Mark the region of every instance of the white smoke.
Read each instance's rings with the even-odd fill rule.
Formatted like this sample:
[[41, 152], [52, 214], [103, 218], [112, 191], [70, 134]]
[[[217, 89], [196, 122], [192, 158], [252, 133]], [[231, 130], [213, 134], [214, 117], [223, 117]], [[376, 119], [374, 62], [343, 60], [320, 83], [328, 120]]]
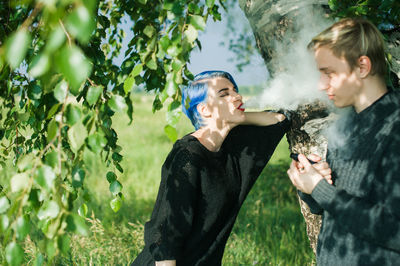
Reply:
[[245, 107], [261, 109], [266, 108], [281, 108], [295, 110], [299, 104], [304, 103], [311, 102], [317, 99], [323, 100], [327, 100], [326, 94], [317, 89], [319, 75], [312, 55], [307, 49], [307, 45], [313, 37], [329, 26], [332, 22], [325, 18], [322, 11], [317, 11], [310, 6], [301, 8], [300, 13], [293, 17], [295, 27], [299, 30], [290, 36], [284, 36], [290, 40], [294, 40], [294, 43], [286, 40], [274, 43], [279, 55], [283, 55], [279, 60], [279, 67], [285, 71], [275, 74], [274, 78], [268, 81], [265, 90], [258, 96], [250, 99], [245, 103]]

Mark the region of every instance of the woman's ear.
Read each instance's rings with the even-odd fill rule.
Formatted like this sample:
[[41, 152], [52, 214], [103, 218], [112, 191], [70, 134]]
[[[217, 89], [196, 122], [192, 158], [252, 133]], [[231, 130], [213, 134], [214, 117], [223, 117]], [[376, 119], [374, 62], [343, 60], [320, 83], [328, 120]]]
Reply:
[[368, 56], [362, 55], [364, 56], [360, 56], [358, 60], [358, 64], [360, 69], [360, 76], [361, 78], [365, 78], [368, 76], [371, 71], [372, 65], [370, 58]]
[[211, 111], [210, 113], [209, 109], [205, 103], [201, 103], [197, 105], [197, 110], [200, 114], [202, 117], [207, 118], [211, 116]]

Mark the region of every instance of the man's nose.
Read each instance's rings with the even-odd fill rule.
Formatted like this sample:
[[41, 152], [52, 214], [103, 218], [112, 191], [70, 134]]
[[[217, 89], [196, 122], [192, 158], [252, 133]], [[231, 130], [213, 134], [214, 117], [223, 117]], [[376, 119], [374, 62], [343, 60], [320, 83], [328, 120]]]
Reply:
[[327, 77], [321, 76], [319, 80], [318, 87], [319, 90], [327, 90], [329, 87], [329, 79]]

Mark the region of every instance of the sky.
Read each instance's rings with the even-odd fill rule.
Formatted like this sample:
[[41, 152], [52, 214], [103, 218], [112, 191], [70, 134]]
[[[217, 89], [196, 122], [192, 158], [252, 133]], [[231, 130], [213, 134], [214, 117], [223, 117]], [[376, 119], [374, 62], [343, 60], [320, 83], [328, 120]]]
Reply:
[[[229, 72], [234, 78], [238, 86], [251, 85], [258, 85], [263, 84], [267, 80], [268, 74], [267, 69], [261, 56], [257, 53], [253, 58], [251, 64], [245, 67], [241, 73], [236, 68], [234, 62], [229, 62], [229, 58], [234, 58], [235, 54], [229, 50], [229, 47], [219, 44], [224, 41], [228, 41], [226, 36], [224, 35], [227, 21], [225, 11], [222, 14], [222, 21], [214, 22], [211, 18], [208, 20], [205, 32], [199, 33], [199, 38], [203, 50], [195, 49], [192, 53], [188, 67], [190, 71], [194, 74], [207, 70], [223, 70]], [[235, 13], [236, 23], [248, 23], [242, 11], [237, 6]]]
[[[222, 46], [220, 42], [229, 41], [224, 34], [227, 26], [227, 13], [222, 9], [222, 20], [216, 22], [210, 17], [207, 22], [206, 28], [204, 32], [199, 32], [199, 37], [202, 47], [201, 51], [197, 48], [195, 48], [191, 55], [190, 62], [188, 65], [189, 70], [194, 74], [196, 74], [206, 70], [223, 70], [229, 72], [234, 78], [238, 86], [247, 86], [264, 84], [268, 76], [268, 72], [261, 56], [257, 53], [253, 58], [251, 64], [246, 67], [244, 67], [242, 72], [238, 71], [235, 66], [235, 63], [228, 60], [231, 58], [235, 58], [235, 54], [229, 50], [229, 46]], [[133, 37], [133, 33], [130, 29], [132, 22], [126, 16], [123, 20], [122, 27], [126, 34], [126, 38], [124, 39], [122, 44], [123, 48], [121, 54], [116, 58], [114, 63], [118, 65], [122, 63], [125, 52], [129, 42]], [[249, 24], [243, 13], [237, 4], [233, 12], [235, 12], [235, 24], [245, 23]]]

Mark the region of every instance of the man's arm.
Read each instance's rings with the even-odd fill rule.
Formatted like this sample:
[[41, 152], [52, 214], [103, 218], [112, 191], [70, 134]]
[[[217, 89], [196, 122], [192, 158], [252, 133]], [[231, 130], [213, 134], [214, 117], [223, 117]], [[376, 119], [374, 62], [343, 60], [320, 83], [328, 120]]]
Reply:
[[[381, 198], [375, 201], [369, 197], [357, 197], [348, 193], [344, 190], [331, 185], [320, 176], [314, 172], [314, 169], [310, 168], [306, 161], [301, 161], [305, 165], [304, 170], [289, 169], [288, 173], [293, 183], [297, 188], [306, 193], [310, 193], [317, 203], [326, 211], [344, 228], [361, 239], [400, 253], [400, 166], [399, 162], [400, 158], [400, 140], [398, 139], [391, 142], [389, 146], [384, 153], [383, 158], [380, 158], [379, 175], [375, 176], [373, 184], [378, 187]], [[398, 138], [397, 134], [394, 138]]]
[[245, 112], [245, 120], [242, 125], [248, 125], [265, 126], [272, 125], [282, 121], [285, 119], [285, 115], [279, 113], [269, 112]]

